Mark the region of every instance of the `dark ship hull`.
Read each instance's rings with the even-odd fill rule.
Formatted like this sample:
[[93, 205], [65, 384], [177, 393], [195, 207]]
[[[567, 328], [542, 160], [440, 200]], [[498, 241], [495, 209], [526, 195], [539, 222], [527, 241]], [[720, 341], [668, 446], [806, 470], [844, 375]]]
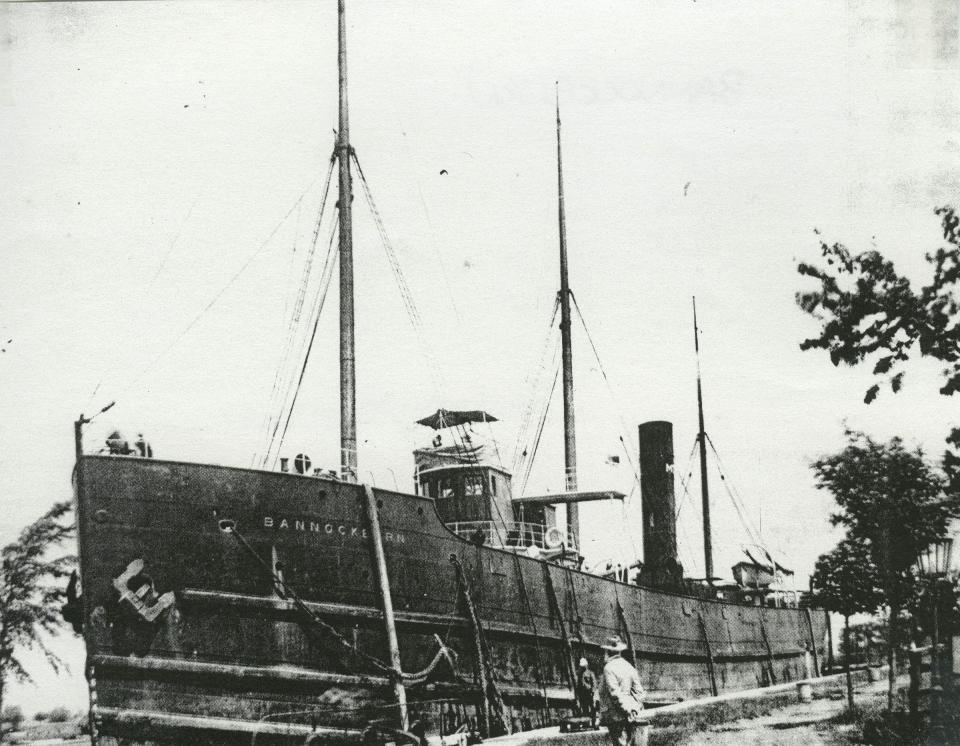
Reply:
[[420, 719], [430, 732], [450, 733], [472, 718], [494, 733], [493, 715], [502, 700], [500, 725], [512, 730], [544, 725], [572, 712], [571, 658], [586, 657], [595, 671], [602, 666], [599, 644], [608, 634], [620, 634], [631, 646], [651, 699], [676, 700], [814, 676], [825, 651], [826, 617], [821, 610], [753, 607], [683, 596], [622, 583], [465, 540], [444, 527], [432, 499], [314, 477], [134, 458], [83, 456], [78, 464], [77, 489], [85, 636], [99, 734], [134, 740], [185, 743], [295, 743], [358, 738], [368, 723], [394, 720], [397, 707], [378, 581], [382, 573], [372, 546], [368, 500], [376, 500], [403, 672], [421, 672], [404, 680], [411, 722]]

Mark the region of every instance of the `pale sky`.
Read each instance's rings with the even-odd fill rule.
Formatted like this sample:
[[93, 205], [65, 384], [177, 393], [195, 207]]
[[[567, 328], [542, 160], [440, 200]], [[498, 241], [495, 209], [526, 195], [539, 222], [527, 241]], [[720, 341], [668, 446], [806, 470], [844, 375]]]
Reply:
[[[817, 327], [793, 302], [804, 283], [794, 268], [819, 254], [814, 229], [859, 251], [874, 245], [919, 280], [928, 274], [921, 256], [940, 245], [935, 206], [958, 202], [959, 12], [957, 1], [740, 3], [718, 2], [357, 2], [348, 7], [352, 138], [440, 365], [423, 358], [362, 196], [355, 198], [360, 476], [384, 486], [411, 487], [412, 449], [431, 435], [410, 423], [441, 406], [485, 409], [501, 419], [495, 431], [509, 458], [558, 284], [554, 80], [560, 83], [571, 282], [611, 382], [610, 396], [581, 329], [574, 332], [580, 486], [630, 491], [631, 469], [604, 465], [624, 436], [636, 461], [636, 424], [653, 418], [673, 421], [678, 475], [684, 472], [697, 427], [690, 295], [698, 296], [707, 428], [752, 519], [805, 583], [815, 559], [839, 538], [827, 523], [832, 499], [814, 489], [809, 462], [843, 446], [843, 422], [883, 439], [896, 434], [939, 455], [956, 403], [937, 396], [937, 366], [913, 365], [902, 393], [862, 405], [869, 370], [834, 369], [825, 355], [797, 349]], [[72, 420], [118, 402], [88, 428], [87, 448], [95, 450], [112, 427], [147, 434], [159, 457], [246, 466], [262, 447], [272, 388], [317, 209], [336, 124], [336, 3], [328, 2], [0, 4], [0, 252], [5, 270], [0, 277], [0, 493], [3, 542], [71, 490]], [[283, 455], [306, 451], [317, 465], [338, 465], [336, 287], [332, 288]], [[630, 530], [608, 505], [583, 508], [587, 556], [624, 558], [641, 533], [636, 499], [628, 508]], [[75, 675], [55, 680], [36, 662], [39, 688], [17, 687], [11, 697], [29, 710], [85, 704], [80, 645], [63, 640]], [[714, 473], [715, 565], [723, 571], [737, 560], [746, 535]], [[562, 438], [556, 398], [529, 490], [562, 489]], [[681, 558], [690, 574], [703, 574], [696, 472], [680, 516]], [[330, 226], [324, 222], [315, 262], [321, 267]]]

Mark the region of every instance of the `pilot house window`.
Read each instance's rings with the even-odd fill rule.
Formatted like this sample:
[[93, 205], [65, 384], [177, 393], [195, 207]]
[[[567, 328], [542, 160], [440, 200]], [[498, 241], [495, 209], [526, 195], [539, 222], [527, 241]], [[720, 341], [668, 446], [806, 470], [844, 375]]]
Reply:
[[477, 475], [471, 475], [464, 478], [464, 492], [466, 496], [474, 497], [483, 495], [483, 481], [481, 476]]

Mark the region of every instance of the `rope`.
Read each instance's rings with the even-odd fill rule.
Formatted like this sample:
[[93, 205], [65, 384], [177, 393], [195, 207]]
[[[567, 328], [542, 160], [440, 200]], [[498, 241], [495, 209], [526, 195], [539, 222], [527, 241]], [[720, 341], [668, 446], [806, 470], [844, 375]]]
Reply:
[[[625, 436], [627, 428], [623, 415], [623, 408], [620, 404], [599, 355], [597, 348], [575, 296], [571, 289], [570, 294], [575, 309], [592, 351], [598, 367], [619, 420], [621, 429], [619, 440], [632, 474], [633, 478], [630, 491], [623, 503], [624, 516], [637, 487], [642, 488], [639, 464], [634, 463], [630, 450], [626, 444]], [[623, 520], [623, 528], [636, 555], [636, 544], [629, 520]]]
[[442, 660], [446, 660], [456, 676], [457, 652], [446, 646], [438, 636], [434, 635], [439, 647], [438, 651], [426, 669], [413, 673], [405, 673], [360, 650], [332, 626], [320, 619], [301, 599], [298, 595], [253, 548], [234, 526], [227, 529], [264, 570], [268, 572], [275, 587], [292, 600], [296, 609], [306, 617], [310, 624], [334, 638], [344, 649], [393, 679], [398, 678], [406, 684], [422, 684], [439, 665]]
[[549, 395], [546, 398], [545, 404], [539, 420], [533, 445], [528, 455], [520, 486], [520, 495], [524, 494], [527, 486], [541, 439], [543, 431], [559, 375], [560, 369], [559, 361], [557, 360]]
[[532, 372], [528, 372], [524, 380], [524, 386], [529, 387], [530, 393], [522, 412], [513, 455], [512, 471], [517, 474], [528, 451], [526, 438], [534, 416], [534, 408], [546, 369], [547, 358], [552, 349], [556, 357], [555, 325], [557, 314], [560, 306], [559, 296], [555, 296], [554, 302], [547, 333], [544, 339], [544, 343]]
[[752, 524], [749, 520], [745, 508], [739, 495], [734, 492], [725, 475], [722, 461], [710, 436], [706, 435], [707, 440], [717, 460], [717, 467], [726, 491], [734, 506], [739, 518], [751, 541], [760, 546], [766, 548]]
[[[172, 251], [178, 242], [185, 226], [188, 222], [199, 199], [198, 195], [193, 201], [188, 210], [186, 215], [180, 224], [174, 237], [171, 241], [155, 272], [151, 278], [143, 295], [143, 301], [138, 305], [145, 306], [147, 299], [151, 299], [156, 280], [163, 270]], [[89, 408], [92, 403], [104, 380], [116, 370], [116, 359], [109, 366], [105, 368], [91, 394], [85, 408]], [[128, 324], [122, 342], [119, 346], [120, 350], [126, 348], [136, 327], [139, 332], [140, 326]]]
[[[588, 328], [584, 317], [572, 289], [570, 295], [579, 319], [583, 328], [612, 402], [614, 407], [617, 412], [621, 427], [620, 441], [629, 464], [634, 474], [636, 485], [640, 484], [639, 470], [635, 467], [629, 450], [626, 446], [625, 436], [627, 429], [623, 414], [623, 409], [620, 405], [608, 376], [600, 358], [599, 353]], [[631, 490], [631, 497], [634, 492]]]
[[[544, 703], [544, 710], [541, 714], [541, 723], [544, 723], [544, 715], [549, 712], [549, 701], [546, 689], [546, 682], [543, 673], [543, 662], [539, 631], [526, 588], [519, 557], [517, 552], [511, 552], [513, 557], [519, 584], [519, 588], [533, 632], [537, 659], [537, 678], [542, 692]], [[499, 507], [497, 508], [499, 514]]]
[[288, 211], [258, 247], [251, 253], [240, 267], [217, 293], [181, 331], [176, 337], [153, 358], [129, 383], [123, 390], [124, 393], [128, 391], [148, 373], [155, 369], [156, 364], [181, 341], [213, 307], [233, 285], [242, 274], [250, 267], [254, 260], [270, 242], [287, 220], [297, 208], [315, 182], [315, 178], [301, 194]]
[[[289, 367], [293, 352], [297, 329], [299, 325], [313, 266], [313, 261], [329, 193], [336, 156], [335, 151], [330, 158], [321, 199], [314, 227], [312, 240], [305, 260], [300, 283], [289, 322], [281, 360], [277, 368], [270, 396], [269, 412], [273, 412], [278, 402], [282, 405], [289, 397], [292, 378], [292, 373], [284, 375], [284, 371]], [[262, 462], [265, 466], [276, 433], [277, 425], [286, 407], [282, 406], [274, 424], [272, 413], [269, 417], [266, 426], [268, 446]], [[327, 259], [324, 268], [324, 274], [330, 261], [330, 252], [328, 247]], [[271, 432], [271, 424], [275, 425]]]
[[583, 621], [580, 614], [577, 594], [575, 585], [573, 580], [572, 571], [569, 566], [564, 566], [565, 576], [569, 594], [572, 599], [573, 611], [575, 616], [577, 627], [577, 637], [579, 644], [579, 657], [583, 657], [584, 653], [585, 645], [583, 634]]
[[[336, 222], [331, 233], [327, 258], [321, 278], [321, 287], [313, 317], [313, 325], [303, 360], [299, 376], [291, 399], [287, 409], [287, 415], [279, 440], [276, 444], [274, 459], [275, 463], [283, 444], [292, 416], [306, 370], [315, 339], [321, 314], [332, 278], [332, 270], [339, 253], [339, 246], [334, 244]], [[277, 429], [275, 425], [270, 445], [264, 457], [264, 465], [268, 459], [274, 445]]]
[[683, 487], [683, 493], [676, 507], [675, 520], [678, 521], [684, 502], [684, 498], [689, 497], [689, 481], [692, 476], [692, 470], [691, 466], [699, 439], [695, 437], [694, 444], [688, 458], [687, 468], [685, 471], [686, 477], [681, 476], [680, 479], [681, 486]]
[[[468, 578], [457, 554], [451, 554], [449, 558], [455, 569], [458, 581], [458, 587], [467, 612], [473, 634], [478, 678], [480, 679], [482, 703], [482, 715], [486, 725], [486, 737], [505, 734], [507, 730], [504, 704], [495, 680], [494, 673], [489, 666], [489, 647], [473, 601]], [[488, 718], [492, 714], [497, 722], [489, 722]]]
[[386, 231], [385, 226], [356, 153], [352, 152], [352, 156], [358, 172], [363, 193], [386, 254], [409, 319], [416, 335], [435, 387], [439, 391], [443, 390], [442, 380], [439, 374], [439, 364], [427, 339], [422, 320], [392, 244]]

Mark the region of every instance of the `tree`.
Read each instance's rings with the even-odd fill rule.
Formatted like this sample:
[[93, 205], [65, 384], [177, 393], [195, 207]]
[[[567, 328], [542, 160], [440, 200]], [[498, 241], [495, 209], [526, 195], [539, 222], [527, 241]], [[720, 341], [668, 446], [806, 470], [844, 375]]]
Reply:
[[857, 613], [873, 613], [884, 602], [878, 571], [869, 552], [864, 544], [844, 539], [831, 552], [821, 555], [817, 560], [812, 581], [814, 589], [814, 603], [830, 611], [841, 614], [844, 618], [844, 662], [847, 682], [848, 704], [850, 710], [854, 708], [853, 688], [850, 667], [850, 616]]
[[948, 523], [958, 510], [956, 502], [944, 500], [945, 479], [927, 463], [921, 450], [907, 450], [899, 437], [881, 444], [863, 433], [847, 430], [847, 447], [839, 453], [821, 458], [813, 463], [817, 487], [831, 491], [840, 510], [830, 516], [831, 524], [845, 526], [849, 543], [860, 545], [876, 570], [883, 601], [889, 608], [890, 631], [888, 643], [889, 682], [888, 701], [892, 705], [894, 671], [893, 653], [897, 638], [897, 622], [900, 611], [907, 605], [918, 590], [912, 570], [921, 551], [946, 534]]
[[18, 706], [7, 706], [0, 711], [0, 723], [5, 724], [9, 724], [9, 730], [14, 731], [18, 730], [24, 719], [22, 709]]
[[[941, 217], [942, 233], [947, 245], [925, 255], [933, 274], [928, 284], [915, 291], [909, 279], [898, 273], [892, 263], [875, 250], [855, 254], [839, 243], [830, 244], [820, 239], [820, 250], [826, 265], [798, 264], [800, 274], [817, 280], [820, 288], [795, 294], [798, 306], [821, 322], [820, 334], [802, 341], [801, 349], [826, 349], [834, 365], [857, 365], [871, 360], [876, 379], [865, 393], [864, 402], [871, 403], [885, 382], [895, 394], [901, 389], [905, 373], [904, 364], [912, 357], [926, 357], [945, 363], [940, 394], [951, 395], [960, 390], [960, 306], [955, 295], [960, 274], [960, 218], [954, 208], [947, 206], [934, 210]], [[951, 481], [951, 492], [960, 492], [960, 428], [953, 428], [946, 440], [950, 447], [944, 455], [944, 468]]]
[[71, 509], [69, 501], [56, 504], [41, 517], [23, 529], [17, 540], [0, 550], [0, 712], [2, 708], [6, 686], [10, 680], [31, 681], [31, 676], [16, 655], [21, 649], [39, 649], [50, 665], [58, 672], [63, 666], [62, 660], [46, 645], [45, 635], [55, 634], [63, 623], [60, 611], [60, 602], [63, 596], [62, 581], [68, 576], [76, 560], [71, 554], [51, 558], [49, 554], [73, 534], [73, 526], [63, 522]]

